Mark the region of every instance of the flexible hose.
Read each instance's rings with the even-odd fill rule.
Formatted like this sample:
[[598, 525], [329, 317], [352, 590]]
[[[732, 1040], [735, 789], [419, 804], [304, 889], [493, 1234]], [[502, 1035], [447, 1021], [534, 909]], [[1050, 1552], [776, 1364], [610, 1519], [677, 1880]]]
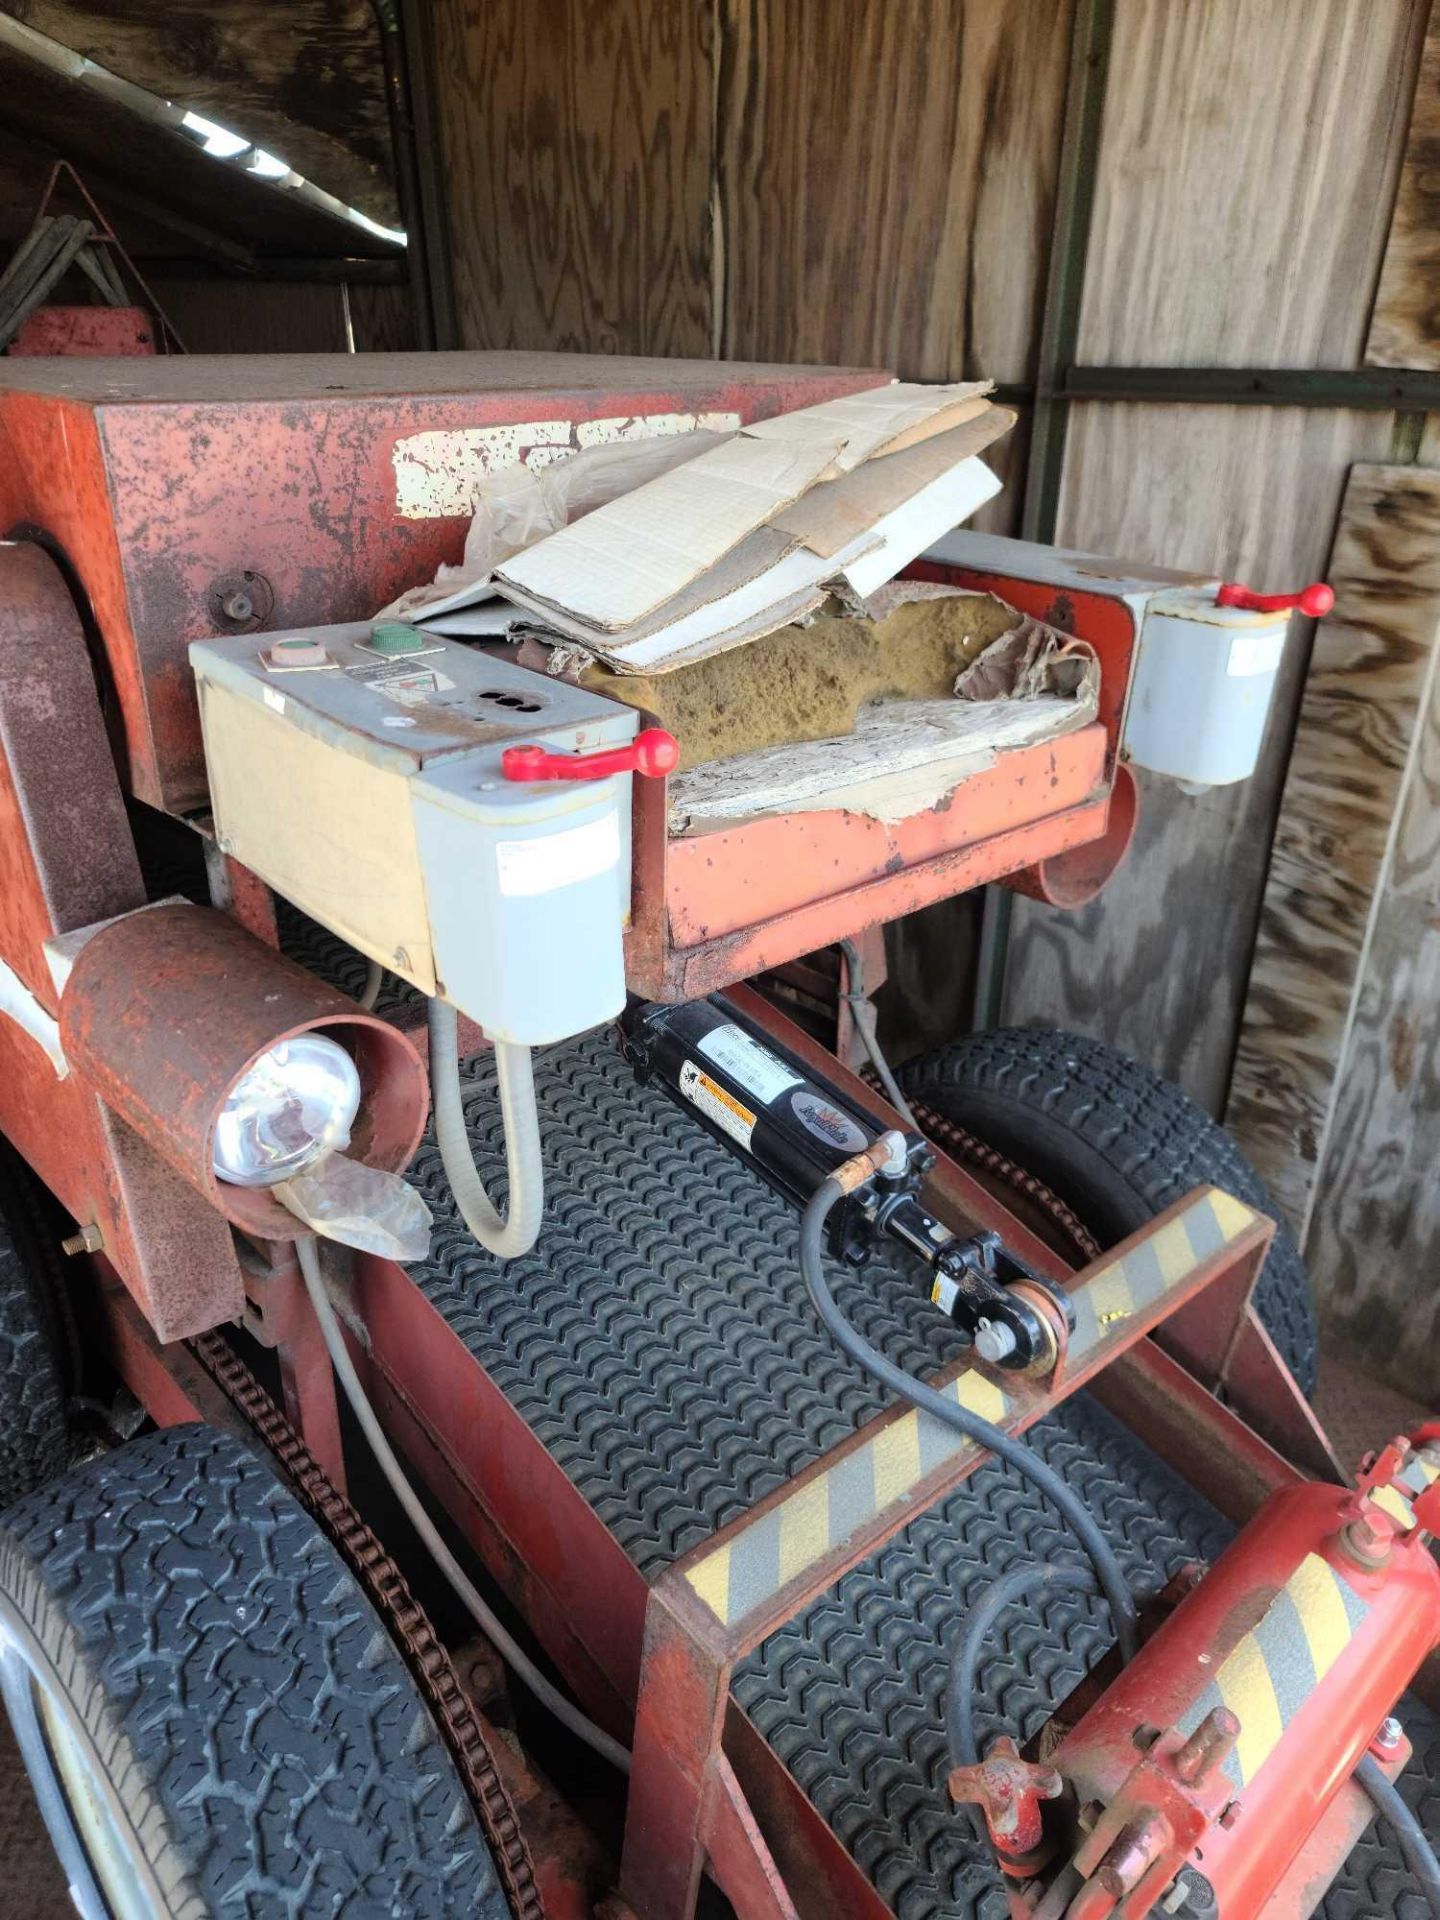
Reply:
[[1054, 1470], [1021, 1441], [928, 1386], [885, 1357], [854, 1328], [835, 1303], [824, 1274], [824, 1229], [827, 1217], [842, 1196], [842, 1188], [832, 1176], [822, 1183], [803, 1212], [800, 1236], [800, 1266], [816, 1315], [843, 1351], [891, 1391], [1017, 1469], [1053, 1504], [1075, 1533], [1090, 1560], [1109, 1607], [1123, 1658], [1129, 1661], [1138, 1645], [1136, 1604], [1112, 1548], [1082, 1500]]
[[1420, 1886], [1436, 1920], [1440, 1920], [1440, 1861], [1414, 1813], [1373, 1756], [1366, 1754], [1355, 1768], [1355, 1777], [1371, 1800], [1379, 1814], [1392, 1828], [1406, 1865]]
[[361, 992], [357, 997], [357, 1003], [364, 1011], [373, 1011], [378, 1001], [385, 977], [385, 969], [378, 961], [367, 959], [364, 985]]
[[468, 1577], [435, 1526], [394, 1453], [358, 1377], [325, 1286], [315, 1240], [307, 1235], [296, 1242], [299, 1264], [329, 1355], [347, 1398], [388, 1483], [432, 1557], [464, 1605], [514, 1673], [546, 1708], [581, 1741], [622, 1772], [629, 1772], [630, 1756], [626, 1749], [579, 1710], [545, 1676], [514, 1639]]
[[974, 1766], [980, 1759], [974, 1725], [974, 1705], [981, 1645], [1003, 1612], [1037, 1590], [1068, 1591], [1090, 1594], [1097, 1592], [1095, 1576], [1085, 1568], [1063, 1568], [1043, 1561], [1014, 1569], [990, 1586], [967, 1616], [955, 1646], [947, 1684], [945, 1711], [947, 1738], [954, 1766]]
[[460, 1093], [457, 1010], [436, 997], [428, 1005], [431, 1080], [437, 1141], [442, 1163], [462, 1218], [474, 1238], [498, 1259], [511, 1259], [530, 1251], [539, 1235], [544, 1199], [539, 1130], [530, 1049], [522, 1044], [494, 1040], [506, 1155], [508, 1194], [506, 1211], [502, 1214], [489, 1198], [474, 1162]]
[[866, 993], [862, 958], [854, 942], [847, 938], [838, 943], [845, 960], [847, 985], [841, 996], [850, 1004], [853, 1020], [883, 1090], [895, 1111], [917, 1132], [923, 1132], [879, 1045], [875, 1010]]

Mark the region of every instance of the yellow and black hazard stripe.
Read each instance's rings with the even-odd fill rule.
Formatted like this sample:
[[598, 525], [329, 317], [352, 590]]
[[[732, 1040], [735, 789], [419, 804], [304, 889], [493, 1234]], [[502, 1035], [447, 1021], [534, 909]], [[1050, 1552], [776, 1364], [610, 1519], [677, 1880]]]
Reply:
[[1200, 1193], [1190, 1205], [1119, 1258], [1106, 1263], [1072, 1294], [1076, 1324], [1070, 1340], [1070, 1354], [1075, 1360], [1083, 1356], [1121, 1322], [1151, 1306], [1233, 1242], [1260, 1218], [1254, 1211], [1224, 1191], [1212, 1188]]
[[[912, 1411], [888, 1424], [820, 1474], [787, 1492], [775, 1505], [697, 1559], [684, 1572], [689, 1585], [723, 1625], [739, 1623], [891, 1503], [908, 1494], [936, 1466], [979, 1450], [955, 1431], [927, 1415]], [[1261, 1216], [1219, 1189], [1205, 1189], [1171, 1220], [1118, 1257], [1087, 1273], [1072, 1293], [1077, 1321], [1068, 1351], [1078, 1361], [1104, 1342], [1123, 1321], [1146, 1310], [1252, 1227]], [[941, 1389], [960, 1405], [996, 1424], [1004, 1424], [1015, 1404], [999, 1385], [978, 1370], [969, 1370]]]
[[1259, 1622], [1229, 1651], [1212, 1680], [1177, 1722], [1180, 1732], [1192, 1733], [1216, 1707], [1229, 1708], [1240, 1722], [1240, 1735], [1222, 1770], [1237, 1790], [1251, 1783], [1281, 1741], [1290, 1722], [1347, 1649], [1369, 1608], [1336, 1569], [1317, 1554], [1308, 1554], [1277, 1593]]
[[[687, 1570], [688, 1583], [723, 1624], [737, 1623], [942, 1463], [978, 1449], [949, 1426], [914, 1409], [884, 1427], [823, 1472], [798, 1487], [729, 1540], [720, 1544]], [[1001, 1422], [1013, 1403], [1000, 1387], [978, 1371], [969, 1370], [940, 1389], [950, 1400], [992, 1423]]]

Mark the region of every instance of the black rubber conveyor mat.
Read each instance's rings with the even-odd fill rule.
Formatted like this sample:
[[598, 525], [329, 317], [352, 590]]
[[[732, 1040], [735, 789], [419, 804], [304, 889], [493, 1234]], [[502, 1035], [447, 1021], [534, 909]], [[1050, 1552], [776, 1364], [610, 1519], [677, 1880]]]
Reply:
[[[410, 1272], [649, 1577], [848, 1434], [883, 1405], [883, 1396], [833, 1349], [814, 1321], [795, 1262], [797, 1223], [792, 1211], [656, 1090], [638, 1088], [605, 1034], [551, 1050], [536, 1060], [547, 1188], [545, 1223], [537, 1250], [503, 1269], [474, 1244], [456, 1217], [432, 1140], [425, 1141], [411, 1173], [437, 1215], [433, 1256]], [[1018, 1475], [988, 1466], [754, 1653], [736, 1674], [735, 1695], [902, 1920], [1005, 1913], [989, 1857], [947, 1805], [940, 1700], [954, 1625], [989, 1580], [1029, 1557], [1080, 1558], [1067, 1533]], [[1181, 1561], [1216, 1554], [1227, 1534], [1214, 1512], [1109, 1417], [1080, 1397], [1034, 1430], [1033, 1442], [1085, 1495], [1135, 1578], [1160, 1584]], [[1063, 1595], [1003, 1623], [985, 1671], [981, 1734], [1030, 1732], [1109, 1641], [1099, 1603]], [[961, 1351], [953, 1332], [928, 1303], [916, 1271], [880, 1259], [863, 1271], [832, 1274], [839, 1302], [873, 1342], [911, 1370], [930, 1370]], [[1425, 1920], [1426, 1911], [1387, 1834], [1372, 1828], [1323, 1908], [1335, 1920]], [[498, 1109], [487, 1055], [465, 1065], [465, 1105], [481, 1170], [496, 1192], [502, 1183]], [[1418, 1753], [1405, 1786], [1432, 1834], [1440, 1834], [1440, 1726], [1413, 1702], [1404, 1713]]]

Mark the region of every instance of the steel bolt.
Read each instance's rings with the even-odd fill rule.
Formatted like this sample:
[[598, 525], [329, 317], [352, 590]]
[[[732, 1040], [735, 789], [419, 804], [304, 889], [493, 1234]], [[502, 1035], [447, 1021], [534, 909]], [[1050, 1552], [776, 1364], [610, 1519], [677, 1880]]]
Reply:
[[1240, 1722], [1233, 1712], [1223, 1707], [1217, 1707], [1211, 1711], [1187, 1739], [1176, 1755], [1174, 1762], [1175, 1771], [1180, 1780], [1191, 1786], [1200, 1785], [1224, 1759], [1234, 1746], [1240, 1732]]
[[61, 1243], [61, 1251], [68, 1256], [75, 1256], [84, 1253], [94, 1253], [102, 1251], [104, 1247], [103, 1230], [97, 1225], [92, 1223], [84, 1226], [80, 1231], [63, 1239]]
[[1402, 1724], [1393, 1714], [1383, 1720], [1371, 1744], [1372, 1750], [1382, 1757], [1391, 1755], [1398, 1749], [1404, 1736]]
[[982, 1318], [977, 1327], [974, 1342], [974, 1350], [981, 1359], [992, 1365], [1001, 1365], [1016, 1349], [1017, 1343], [1015, 1335], [1009, 1326], [1002, 1322]]

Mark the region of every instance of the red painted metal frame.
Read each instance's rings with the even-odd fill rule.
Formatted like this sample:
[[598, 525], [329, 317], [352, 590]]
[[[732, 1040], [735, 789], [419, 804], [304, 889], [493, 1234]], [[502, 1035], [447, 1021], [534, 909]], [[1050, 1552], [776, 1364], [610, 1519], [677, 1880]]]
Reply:
[[77, 306], [52, 305], [39, 308], [27, 318], [6, 351], [10, 358], [32, 356], [149, 356], [156, 353], [154, 321], [143, 307]]
[[[58, 1016], [59, 1002], [44, 951], [47, 940], [144, 905], [145, 892], [95, 692], [94, 674], [79, 620], [61, 571], [39, 545], [0, 546], [0, 847], [5, 850], [0, 895], [0, 954], [49, 1015]], [[38, 1042], [11, 1019], [0, 1019], [0, 1129], [77, 1221], [99, 1232], [107, 1256], [155, 1323], [168, 1333], [188, 1332], [238, 1310], [242, 1291], [231, 1238], [222, 1218], [100, 1099], [94, 1086], [73, 1071], [62, 1078]]]
[[[460, 556], [469, 516], [411, 519], [398, 512], [393, 454], [406, 436], [532, 423], [720, 411], [751, 420], [885, 382], [880, 372], [578, 356], [497, 353], [444, 355], [162, 356], [147, 360], [15, 361], [0, 392], [0, 536], [19, 523], [42, 527], [63, 548], [97, 619], [121, 711], [130, 791], [152, 805], [180, 813], [205, 804], [206, 782], [196, 697], [185, 648], [223, 626], [211, 603], [215, 582], [249, 572], [261, 575], [273, 595], [271, 628], [359, 620]], [[436, 368], [454, 384], [437, 390]]]
[[[389, 1431], [514, 1601], [581, 1700], [622, 1737], [639, 1689], [651, 1588], [531, 1430], [401, 1268], [363, 1256], [355, 1264], [348, 1317], [366, 1333], [354, 1347]], [[712, 1674], [713, 1713], [699, 1700], [704, 1725], [715, 1728], [735, 1777], [707, 1787], [697, 1817], [711, 1870], [748, 1914], [775, 1911], [769, 1865], [750, 1843], [756, 1836], [781, 1868], [803, 1913], [814, 1885], [855, 1893], [845, 1910], [873, 1910], [856, 1872], [767, 1745], [758, 1738]], [[1151, 1342], [1144, 1341], [1097, 1376], [1095, 1389], [1183, 1472], [1203, 1465], [1202, 1489], [1236, 1519], [1244, 1519], [1267, 1493], [1300, 1476]], [[932, 1184], [932, 1198], [960, 1225], [993, 1225], [1042, 1269], [1061, 1278], [1067, 1267], [961, 1169], [942, 1158]], [[795, 1050], [819, 1063], [829, 1057], [755, 997], [746, 996], [748, 1009]], [[849, 1089], [883, 1119], [889, 1111], [862, 1082], [850, 1080]], [[664, 1601], [650, 1626], [675, 1617]], [[827, 1070], [846, 1079], [832, 1058]]]

